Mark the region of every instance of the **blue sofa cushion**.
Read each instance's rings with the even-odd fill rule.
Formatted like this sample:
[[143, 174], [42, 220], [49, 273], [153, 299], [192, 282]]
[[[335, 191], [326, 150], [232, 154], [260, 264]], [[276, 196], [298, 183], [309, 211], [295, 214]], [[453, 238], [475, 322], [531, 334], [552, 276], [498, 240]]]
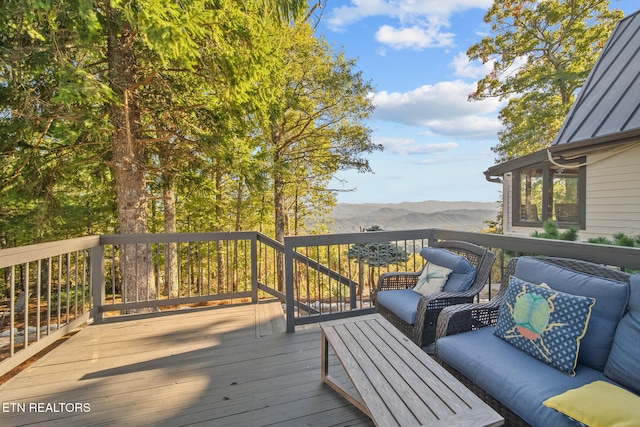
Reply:
[[585, 333], [588, 325], [592, 307], [596, 303], [594, 299], [565, 293], [553, 290], [547, 287], [529, 283], [516, 277], [511, 276], [509, 285], [501, 304], [494, 334], [515, 347], [569, 375], [574, 376], [581, 340]]
[[606, 364], [613, 341], [615, 330], [627, 307], [629, 295], [629, 287], [626, 283], [574, 271], [532, 257], [521, 257], [516, 264], [515, 276], [531, 283], [545, 283], [552, 289], [571, 294], [594, 298], [596, 302], [592, 310], [590, 324], [584, 337], [581, 341], [578, 363], [603, 371]]
[[630, 291], [629, 310], [620, 322], [616, 331], [611, 351], [604, 370], [605, 375], [637, 393], [640, 393], [640, 358], [638, 354], [638, 345], [640, 342], [640, 275], [632, 275], [630, 281]]
[[376, 297], [376, 303], [383, 306], [395, 314], [407, 323], [412, 325], [415, 324], [415, 320], [419, 301], [422, 295], [410, 289], [402, 289], [398, 290], [389, 290], [379, 292]]
[[597, 380], [607, 380], [602, 372], [579, 364], [574, 377], [569, 376], [515, 348], [493, 334], [493, 327], [486, 327], [481, 329], [438, 339], [436, 343], [436, 350], [438, 357], [507, 406], [515, 413], [533, 426], [575, 426], [575, 421], [555, 410], [544, 406], [542, 402], [569, 389], [573, 389]]
[[462, 292], [467, 290], [474, 282], [476, 275], [476, 268], [471, 264], [469, 260], [462, 256], [454, 253], [442, 248], [434, 248], [428, 247], [421, 250], [420, 255], [429, 262], [448, 268], [452, 270], [443, 289], [444, 292]]

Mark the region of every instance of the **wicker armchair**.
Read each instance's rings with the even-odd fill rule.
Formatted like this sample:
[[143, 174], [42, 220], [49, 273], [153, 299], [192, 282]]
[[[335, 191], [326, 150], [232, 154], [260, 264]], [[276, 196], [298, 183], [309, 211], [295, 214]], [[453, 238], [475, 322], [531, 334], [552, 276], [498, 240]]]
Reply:
[[[510, 278], [514, 273], [519, 258], [511, 258], [504, 272], [499, 292], [490, 302], [483, 304], [463, 304], [449, 307], [441, 311], [437, 321], [436, 340], [442, 337], [470, 331], [497, 324], [499, 310], [503, 297], [507, 290]], [[451, 367], [438, 357], [436, 344], [435, 359], [456, 377], [460, 381], [505, 418], [505, 425], [514, 426], [528, 426], [528, 424], [499, 401]], [[576, 271], [619, 281], [629, 284], [629, 275], [623, 272], [589, 262], [572, 259], [552, 257], [540, 257], [548, 262]]]
[[[442, 292], [423, 296], [419, 302], [414, 326], [406, 322], [384, 306], [376, 303], [376, 311], [388, 320], [397, 328], [419, 346], [424, 347], [434, 342], [436, 334], [436, 323], [440, 312], [443, 308], [453, 305], [473, 302], [474, 297], [482, 290], [489, 277], [495, 258], [494, 253], [477, 245], [460, 241], [442, 241], [434, 244], [433, 247], [442, 248], [467, 258], [476, 268], [477, 273], [474, 281], [467, 291], [461, 292]], [[403, 272], [385, 273], [380, 276], [374, 298], [378, 292], [388, 290], [413, 288], [416, 284], [421, 273], [422, 272]]]

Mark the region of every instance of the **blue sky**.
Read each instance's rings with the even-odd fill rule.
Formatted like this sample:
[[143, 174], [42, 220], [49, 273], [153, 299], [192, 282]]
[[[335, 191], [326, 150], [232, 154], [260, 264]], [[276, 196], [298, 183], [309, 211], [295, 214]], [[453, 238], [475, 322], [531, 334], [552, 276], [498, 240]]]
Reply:
[[[495, 154], [490, 149], [497, 144], [497, 133], [501, 125], [497, 115], [502, 105], [498, 99], [469, 102], [466, 97], [474, 90], [476, 81], [486, 74], [488, 69], [478, 62], [470, 64], [464, 52], [489, 32], [489, 26], [483, 22], [483, 17], [493, 0], [328, 0], [317, 31], [338, 48], [342, 47], [348, 56], [358, 59], [358, 68], [375, 87], [374, 104], [378, 107], [368, 124], [371, 128], [373, 141], [384, 145], [385, 150], [368, 156], [373, 173], [364, 174], [351, 171], [340, 172], [331, 186], [344, 191], [338, 193], [338, 203], [397, 203], [429, 200], [494, 202], [499, 199], [501, 185], [485, 181], [483, 172], [494, 164]], [[623, 10], [626, 15], [635, 12], [640, 6], [637, 0], [611, 0], [611, 7]]]

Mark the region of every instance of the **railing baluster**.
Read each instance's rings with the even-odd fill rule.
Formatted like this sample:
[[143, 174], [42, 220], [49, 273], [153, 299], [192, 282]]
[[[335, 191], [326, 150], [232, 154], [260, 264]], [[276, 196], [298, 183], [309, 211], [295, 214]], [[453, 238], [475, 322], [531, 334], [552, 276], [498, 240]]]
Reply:
[[41, 260], [37, 260], [36, 263], [36, 309], [35, 313], [36, 319], [36, 335], [35, 340], [40, 342], [40, 334], [41, 320], [40, 316], [41, 310], [41, 276], [42, 272], [41, 265]]
[[24, 330], [24, 348], [26, 349], [29, 344], [29, 335], [28, 331], [29, 325], [29, 311], [28, 309], [30, 292], [29, 287], [29, 263], [25, 263], [24, 265], [23, 282], [24, 302], [22, 307], [24, 320], [23, 326]]
[[47, 335], [51, 335], [51, 303], [52, 299], [51, 298], [52, 276], [52, 258], [48, 256], [47, 263], [47, 285], [46, 283], [47, 289], [47, 329], [46, 331]]
[[15, 352], [15, 266], [11, 265], [9, 274], [10, 276], [10, 301], [9, 305], [10, 327], [10, 357], [13, 357]]
[[61, 325], [61, 308], [62, 286], [62, 255], [59, 255], [58, 260], [58, 272], [57, 295], [57, 325], [59, 329]]

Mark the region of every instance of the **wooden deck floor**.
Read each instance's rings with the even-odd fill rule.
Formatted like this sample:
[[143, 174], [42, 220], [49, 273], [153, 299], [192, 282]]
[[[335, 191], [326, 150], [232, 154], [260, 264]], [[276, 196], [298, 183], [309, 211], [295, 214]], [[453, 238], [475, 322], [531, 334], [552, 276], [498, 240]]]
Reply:
[[320, 369], [321, 343], [319, 328], [312, 328], [291, 334], [284, 333], [284, 320], [278, 304], [263, 304], [191, 310], [90, 325], [0, 387], [0, 426], [34, 425], [94, 426], [135, 425], [158, 426], [201, 425], [230, 426], [372, 426], [372, 421], [322, 382]]

